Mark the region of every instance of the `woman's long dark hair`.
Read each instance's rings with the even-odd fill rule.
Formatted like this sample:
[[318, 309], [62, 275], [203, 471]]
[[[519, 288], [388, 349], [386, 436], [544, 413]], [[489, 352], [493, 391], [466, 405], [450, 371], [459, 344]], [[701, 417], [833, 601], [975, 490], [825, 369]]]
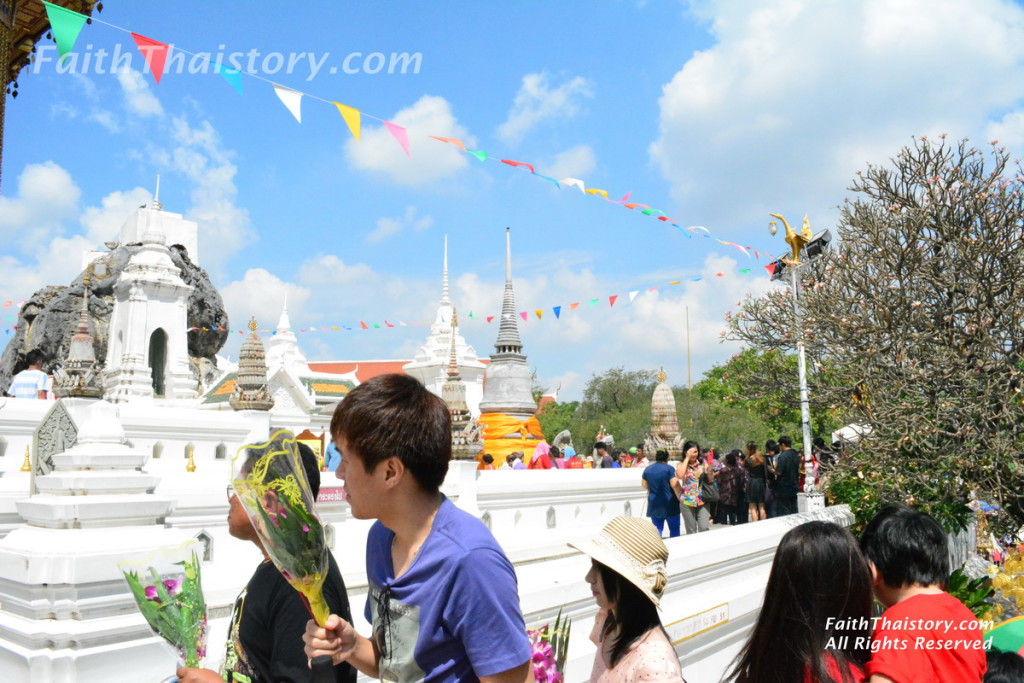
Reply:
[[659, 628], [663, 630], [656, 606], [646, 594], [619, 574], [605, 565], [594, 560], [594, 565], [599, 571], [607, 599], [613, 607], [605, 623], [602, 636], [609, 633], [617, 627], [619, 632], [612, 643], [609, 668], [613, 668], [627, 652], [631, 645], [653, 628]]
[[831, 523], [812, 520], [791, 530], [782, 538], [775, 556], [759, 617], [749, 640], [738, 655], [733, 669], [726, 680], [741, 683], [790, 683], [804, 680], [806, 670], [814, 683], [831, 683], [835, 681], [828, 672], [826, 657], [833, 659], [840, 673], [841, 683], [854, 683], [848, 667], [851, 663], [863, 668], [870, 656], [872, 590], [869, 570], [856, 542], [848, 530]]

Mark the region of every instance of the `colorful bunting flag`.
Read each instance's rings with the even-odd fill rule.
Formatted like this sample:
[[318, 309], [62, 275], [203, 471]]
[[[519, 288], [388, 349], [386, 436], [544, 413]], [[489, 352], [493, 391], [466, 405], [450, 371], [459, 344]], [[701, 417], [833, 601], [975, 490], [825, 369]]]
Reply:
[[535, 313], [538, 319], [542, 319], [543, 309], [537, 309], [536, 308]]
[[638, 289], [633, 291], [629, 292], [629, 296], [630, 302], [631, 304], [639, 293]]
[[86, 23], [87, 17], [81, 14], [48, 2], [43, 2], [62, 64], [65, 57], [73, 48], [79, 34]]
[[567, 178], [560, 180], [561, 184], [569, 186], [575, 186], [579, 188], [581, 192], [585, 193], [586, 189], [583, 181], [579, 179], [571, 178]]
[[470, 154], [477, 158], [479, 161], [483, 162], [488, 159], [488, 152], [480, 150], [475, 150], [467, 149], [466, 151]]
[[577, 302], [570, 304], [570, 310], [572, 311], [576, 310], [579, 306], [580, 304]]
[[495, 316], [487, 316], [486, 319], [487, 323], [491, 323], [494, 319]]
[[349, 106], [334, 101], [334, 104], [343, 118], [356, 141], [360, 141], [361, 125], [361, 114], [359, 110]]
[[613, 295], [609, 297], [609, 301], [610, 307], [613, 307], [618, 297], [618, 295]]
[[599, 194], [608, 200], [608, 195], [607, 191], [600, 189], [593, 188], [585, 190], [585, 194], [595, 195]]
[[170, 49], [169, 45], [135, 33], [130, 33], [143, 57], [157, 85], [159, 85]]
[[241, 75], [239, 70], [228, 67], [226, 67], [219, 63], [215, 63], [214, 66], [215, 71], [221, 75], [239, 94], [244, 94], [243, 89]]
[[560, 319], [561, 306], [554, 306], [552, 309], [556, 317], [556, 319]]
[[539, 174], [534, 174], [538, 177], [547, 180], [551, 182], [559, 189], [561, 189], [561, 185], [558, 181], [551, 177]]
[[500, 162], [514, 167], [525, 167], [529, 169], [531, 173], [535, 173], [534, 167], [532, 164], [505, 159], [502, 159]]
[[428, 136], [431, 138], [436, 140], [454, 145], [460, 149], [465, 152], [468, 151], [463, 143], [459, 139], [455, 138], [432, 136]]
[[388, 121], [382, 121], [385, 127], [399, 144], [402, 148], [407, 156], [410, 156], [410, 150], [408, 137], [406, 128], [397, 125]]
[[520, 312], [520, 315], [523, 320], [526, 321], [528, 320], [528, 316], [527, 312], [523, 311], [525, 312]]
[[280, 100], [288, 109], [299, 123], [301, 123], [301, 105], [302, 93], [278, 84], [273, 83], [274, 90]]
[[598, 299], [596, 298], [591, 300], [590, 300], [589, 304], [591, 307], [595, 306], [598, 301]]

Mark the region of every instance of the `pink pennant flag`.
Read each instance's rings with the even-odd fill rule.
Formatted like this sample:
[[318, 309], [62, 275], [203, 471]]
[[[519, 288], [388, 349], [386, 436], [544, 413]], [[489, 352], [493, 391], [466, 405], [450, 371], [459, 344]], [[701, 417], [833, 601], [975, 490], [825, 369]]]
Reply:
[[520, 312], [520, 315], [523, 320], [526, 321], [528, 320], [528, 313], [524, 311], [525, 312]]
[[616, 201], [608, 200], [609, 202], [619, 204], [625, 204], [629, 199], [632, 193], [633, 192], [629, 192], [620, 200]]
[[383, 121], [383, 124], [403, 149], [407, 156], [411, 156], [410, 151], [408, 137], [406, 128], [397, 125], [388, 121]]
[[147, 65], [156, 83], [159, 84], [163, 73], [170, 46], [161, 42], [146, 37], [135, 33], [131, 33], [137, 47], [142, 54]]
[[609, 297], [610, 308], [611, 307], [613, 307], [618, 297], [618, 295], [613, 295]]
[[385, 325], [388, 327], [394, 327], [396, 326], [390, 323], [386, 320], [385, 321]]
[[302, 93], [275, 83], [273, 85], [275, 92], [284, 105], [285, 105], [299, 123], [301, 123], [301, 105]]
[[491, 323], [494, 319], [495, 316], [487, 316], [486, 318], [486, 322], [489, 323]]

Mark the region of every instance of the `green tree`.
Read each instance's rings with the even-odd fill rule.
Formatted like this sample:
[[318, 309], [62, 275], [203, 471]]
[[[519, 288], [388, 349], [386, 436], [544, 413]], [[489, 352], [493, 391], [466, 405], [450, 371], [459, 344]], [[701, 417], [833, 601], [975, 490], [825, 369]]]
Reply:
[[[770, 349], [763, 352], [753, 348], [748, 348], [731, 357], [726, 363], [715, 366], [705, 373], [704, 378], [694, 386], [694, 392], [703, 399], [719, 402], [725, 407], [731, 406], [751, 415], [766, 429], [767, 438], [774, 438], [784, 433], [792, 435], [796, 441], [800, 441], [802, 421], [799, 400], [797, 357], [780, 349]], [[821, 362], [810, 364], [809, 373], [811, 425], [813, 434], [829, 440], [829, 434], [842, 425], [840, 413], [829, 404], [816, 398], [820, 389], [832, 381]]]
[[543, 432], [548, 443], [554, 444], [554, 439], [561, 431], [572, 428], [572, 422], [580, 404], [577, 400], [566, 403], [560, 403], [554, 402], [546, 404], [537, 414]]
[[973, 495], [1002, 506], [999, 529], [1018, 529], [1024, 521], [1020, 456], [1024, 451], [1024, 411], [1021, 400], [1024, 360], [1024, 170], [999, 147], [985, 154], [963, 142], [951, 146], [943, 137], [935, 141], [922, 138], [901, 150], [886, 166], [870, 166], [853, 181], [855, 196], [842, 207], [838, 227], [839, 247], [801, 269], [803, 319], [796, 321], [788, 288], [746, 300], [729, 322], [729, 336], [763, 352], [787, 348], [802, 339], [810, 355], [828, 367], [830, 381], [816, 387], [814, 399], [849, 413], [874, 430], [837, 469], [832, 481], [832, 494], [849, 501], [862, 521], [883, 501], [907, 501], [933, 513], [948, 528], [959, 528], [971, 518], [966, 504]]
[[605, 426], [605, 433], [612, 434], [618, 447], [639, 443], [650, 429], [651, 398], [656, 384], [653, 370], [628, 371], [620, 367], [610, 369], [601, 374], [592, 376], [585, 389], [583, 398], [574, 416], [571, 427], [575, 443], [583, 449], [595, 439], [602, 424]]

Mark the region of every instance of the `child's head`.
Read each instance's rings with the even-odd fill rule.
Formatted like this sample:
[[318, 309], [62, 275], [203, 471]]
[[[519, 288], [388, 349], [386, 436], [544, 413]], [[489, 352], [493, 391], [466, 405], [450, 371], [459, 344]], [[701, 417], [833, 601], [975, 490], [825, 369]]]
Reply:
[[945, 588], [949, 570], [948, 545], [945, 533], [936, 521], [930, 516], [904, 505], [892, 505], [884, 508], [869, 522], [861, 537], [860, 545], [865, 557], [874, 568], [881, 583], [890, 588], [896, 589], [916, 586]]

